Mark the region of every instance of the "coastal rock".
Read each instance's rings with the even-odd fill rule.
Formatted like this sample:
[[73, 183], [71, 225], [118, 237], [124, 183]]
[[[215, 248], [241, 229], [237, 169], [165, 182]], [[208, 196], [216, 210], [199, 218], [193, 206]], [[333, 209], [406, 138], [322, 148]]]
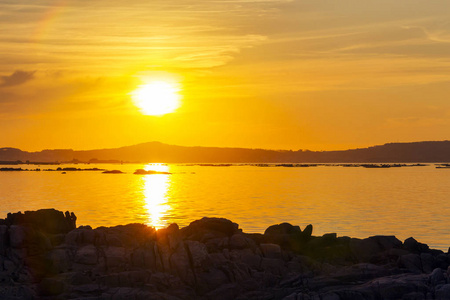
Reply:
[[46, 233], [55, 234], [62, 233], [66, 233], [76, 228], [76, 217], [74, 213], [67, 212], [64, 214], [63, 212], [52, 209], [43, 209], [35, 211], [26, 211], [22, 214], [21, 212], [15, 213], [9, 213], [6, 218], [5, 223], [9, 225], [22, 225], [27, 224], [31, 226], [35, 229]]
[[55, 273], [61, 273], [68, 272], [71, 266], [71, 261], [70, 252], [67, 250], [63, 248], [55, 248], [57, 249], [52, 249], [48, 254], [48, 259]]
[[282, 257], [282, 253], [281, 248], [279, 245], [275, 244], [262, 244], [261, 243], [260, 248], [264, 257], [269, 258], [280, 258]]
[[420, 256], [420, 258], [422, 266], [422, 271], [425, 273], [431, 273], [437, 266], [436, 260], [434, 256], [432, 254], [428, 253], [421, 253]]
[[429, 249], [428, 245], [421, 243], [417, 242], [412, 236], [404, 241], [404, 248], [410, 252], [416, 253], [418, 254], [423, 252], [427, 252]]
[[422, 268], [420, 256], [418, 254], [410, 253], [411, 254], [404, 255], [399, 258], [398, 262], [398, 266], [401, 268], [405, 268], [411, 272], [416, 273], [420, 273], [422, 272]]
[[265, 243], [271, 243], [280, 245], [284, 249], [291, 250], [299, 253], [303, 251], [305, 247], [306, 242], [310, 239], [312, 231], [312, 225], [308, 225], [303, 232], [301, 230], [299, 226], [294, 226], [288, 223], [280, 223], [282, 224], [273, 225], [269, 227], [265, 230], [264, 235], [262, 239]]
[[87, 245], [80, 248], [76, 251], [76, 254], [74, 260], [75, 263], [86, 265], [93, 265], [97, 264], [98, 258], [98, 252], [96, 247], [92, 245]]
[[207, 249], [205, 245], [196, 241], [191, 241], [187, 240], [189, 241], [185, 241], [185, 246], [191, 262], [193, 267], [196, 268], [200, 268], [203, 266], [208, 264], [209, 256]]
[[101, 255], [103, 256], [103, 257], [105, 261], [105, 267], [109, 270], [121, 270], [120, 266], [126, 263], [127, 257], [127, 253], [126, 248], [122, 247], [112, 246], [110, 246], [105, 249], [104, 248]]
[[39, 295], [44, 296], [55, 296], [60, 294], [64, 291], [65, 283], [60, 280], [52, 278], [44, 278], [39, 284]]
[[292, 234], [301, 233], [301, 230], [299, 226], [294, 226], [289, 223], [283, 223], [279, 224], [270, 226], [265, 230], [264, 235], [273, 235]]
[[311, 237], [313, 230], [313, 226], [314, 225], [310, 224], [306, 226], [302, 233], [303, 233], [303, 237], [306, 239], [309, 239], [307, 238]]
[[[0, 299], [221, 299], [450, 299], [449, 255], [441, 251], [433, 250], [411, 238], [403, 244], [393, 236], [376, 236], [365, 239], [354, 239], [347, 237], [338, 237], [336, 233], [328, 233], [321, 236], [311, 236], [312, 226], [301, 231], [299, 227], [286, 223], [270, 226], [264, 234], [245, 234], [230, 220], [218, 218], [202, 218], [181, 229], [175, 224], [159, 230], [140, 224], [133, 224], [93, 229], [87, 225], [62, 233], [40, 221], [22, 222], [24, 214], [13, 214], [9, 221], [0, 226]], [[62, 213], [65, 224], [73, 221], [71, 214]]]
[[13, 225], [10, 227], [9, 234], [9, 244], [14, 248], [20, 248], [25, 245], [26, 235], [25, 229], [23, 226]]
[[7, 225], [0, 225], [0, 255], [4, 255], [7, 248], [9, 244], [9, 236], [6, 234], [9, 234]]
[[369, 262], [377, 259], [381, 255], [385, 252], [394, 248], [400, 248], [403, 243], [394, 236], [374, 236], [364, 239], [357, 239], [355, 238], [351, 239], [349, 246], [351, 251], [359, 263], [360, 262]]
[[237, 233], [237, 234], [232, 235], [229, 240], [229, 247], [232, 249], [237, 249], [254, 248], [257, 246], [256, 245], [254, 241], [246, 236], [246, 235], [241, 233]]
[[237, 224], [232, 222], [229, 220], [221, 218], [205, 218], [207, 217], [195, 221], [189, 224], [191, 225], [181, 229], [181, 233], [185, 238], [204, 242], [209, 239], [217, 238], [222, 237], [231, 237], [233, 234], [242, 232], [238, 228]]
[[436, 290], [435, 294], [436, 298], [437, 299], [441, 300], [450, 299], [450, 284], [444, 284], [446, 285], [439, 286]]
[[442, 269], [438, 268], [437, 268], [433, 270], [429, 277], [429, 282], [430, 280], [431, 285], [435, 286], [438, 284], [447, 282], [446, 281]]
[[81, 227], [71, 231], [67, 234], [65, 238], [65, 242], [70, 245], [82, 245], [91, 244], [94, 242], [95, 238], [95, 232], [89, 227]]

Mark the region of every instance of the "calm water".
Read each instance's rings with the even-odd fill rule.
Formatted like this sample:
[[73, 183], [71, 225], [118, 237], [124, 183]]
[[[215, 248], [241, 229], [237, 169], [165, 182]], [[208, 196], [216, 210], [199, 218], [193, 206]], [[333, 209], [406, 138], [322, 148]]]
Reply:
[[[59, 172], [0, 172], [0, 217], [4, 218], [8, 212], [13, 212], [46, 208], [74, 211], [78, 218], [77, 225], [108, 226], [138, 222], [160, 227], [176, 222], [182, 227], [204, 216], [218, 216], [231, 219], [247, 232], [262, 232], [270, 225], [282, 222], [290, 222], [303, 228], [308, 224], [313, 224], [315, 236], [330, 232], [337, 232], [339, 236], [366, 237], [377, 234], [395, 235], [402, 240], [411, 236], [435, 248], [447, 250], [450, 245], [450, 169], [435, 169], [434, 165], [423, 167], [410, 167], [383, 169], [350, 168], [323, 166], [304, 168], [261, 167], [249, 166], [214, 167], [170, 165], [86, 165], [78, 164], [77, 168], [93, 168], [120, 169], [127, 174], [104, 174], [95, 171], [69, 172], [64, 175]], [[143, 168], [171, 172], [171, 175], [135, 175], [131, 173], [138, 168]], [[39, 166], [42, 168], [57, 168], [54, 166]], [[24, 168], [34, 168], [38, 166], [20, 166]]]

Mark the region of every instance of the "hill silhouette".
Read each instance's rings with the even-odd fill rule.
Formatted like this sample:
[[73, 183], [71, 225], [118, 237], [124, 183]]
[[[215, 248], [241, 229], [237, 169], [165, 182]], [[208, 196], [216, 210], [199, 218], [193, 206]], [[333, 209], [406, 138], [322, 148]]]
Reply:
[[238, 148], [202, 147], [191, 147], [170, 145], [157, 142], [151, 142], [130, 146], [108, 149], [86, 150], [81, 151], [69, 149], [48, 149], [37, 152], [29, 152], [14, 148], [0, 148], [0, 163], [25, 162], [40, 162], [44, 163], [57, 162], [88, 162], [95, 163], [108, 162], [177, 163], [346, 163], [415, 162], [450, 162], [450, 141], [428, 141], [424, 142], [400, 143], [392, 143], [364, 148], [337, 151], [281, 150], [273, 150]]

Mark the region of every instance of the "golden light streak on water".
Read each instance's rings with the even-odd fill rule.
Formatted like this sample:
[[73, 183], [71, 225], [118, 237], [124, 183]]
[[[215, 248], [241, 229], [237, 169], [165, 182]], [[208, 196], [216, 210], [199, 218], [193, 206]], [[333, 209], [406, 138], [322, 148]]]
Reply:
[[[147, 224], [156, 228], [161, 228], [165, 226], [164, 217], [170, 208], [170, 206], [167, 201], [167, 194], [171, 184], [170, 177], [172, 175], [164, 174], [154, 174], [150, 175], [145, 175], [141, 177], [144, 182], [144, 190], [143, 190], [145, 201], [145, 208], [149, 217]], [[169, 172], [169, 166], [158, 164], [149, 164], [144, 169], [148, 171], [151, 170], [165, 172]]]

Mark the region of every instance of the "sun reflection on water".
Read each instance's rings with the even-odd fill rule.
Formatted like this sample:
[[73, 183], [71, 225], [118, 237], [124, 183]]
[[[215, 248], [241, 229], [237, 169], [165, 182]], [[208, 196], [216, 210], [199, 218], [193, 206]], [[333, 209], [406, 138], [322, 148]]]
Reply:
[[[145, 208], [149, 217], [147, 224], [156, 228], [161, 228], [165, 226], [164, 217], [170, 208], [170, 206], [167, 201], [167, 195], [171, 184], [170, 175], [166, 174], [153, 174], [151, 175], [145, 175], [141, 178], [144, 182], [144, 186]], [[145, 166], [144, 170], [148, 171], [152, 170], [162, 172], [169, 172], [169, 168], [167, 165], [157, 164], [150, 164]]]

